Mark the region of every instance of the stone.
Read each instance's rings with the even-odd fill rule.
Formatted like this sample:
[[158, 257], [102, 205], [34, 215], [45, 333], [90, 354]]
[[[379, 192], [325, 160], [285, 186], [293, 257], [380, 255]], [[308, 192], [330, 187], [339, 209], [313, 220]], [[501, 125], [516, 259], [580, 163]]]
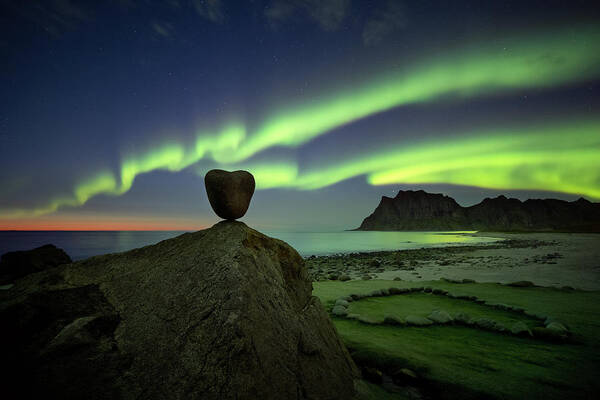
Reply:
[[338, 277], [338, 280], [343, 282], [351, 280], [351, 277], [349, 275], [343, 274]]
[[418, 379], [418, 375], [410, 369], [406, 368], [400, 368], [392, 373], [392, 378], [394, 382], [401, 385], [405, 385], [409, 384]]
[[516, 287], [520, 287], [524, 288], [527, 287], [531, 287], [535, 286], [533, 282], [529, 281], [518, 281], [510, 283], [506, 284], [509, 286]]
[[561, 335], [568, 335], [569, 331], [562, 323], [555, 321], [553, 321], [546, 325], [546, 328], [555, 332]]
[[449, 323], [453, 321], [453, 318], [446, 311], [442, 310], [434, 310], [427, 318], [438, 324], [445, 324]]
[[240, 222], [223, 221], [208, 229], [183, 235], [152, 245], [122, 253], [99, 256], [45, 270], [17, 281], [11, 290], [0, 291], [0, 315], [3, 337], [0, 346], [3, 362], [11, 367], [2, 374], [2, 394], [4, 398], [185, 399], [319, 399], [354, 398], [354, 381], [359, 380], [359, 372], [336, 331], [331, 319], [317, 298], [312, 295], [312, 287], [304, 261], [294, 249], [282, 241], [265, 236]]
[[347, 308], [343, 306], [339, 305], [335, 305], [332, 310], [332, 314], [339, 317], [343, 317], [347, 315], [348, 313]]
[[460, 312], [454, 315], [454, 319], [455, 321], [463, 324], [467, 324], [467, 325], [471, 323], [471, 318], [467, 313], [463, 312]]
[[441, 280], [450, 283], [458, 284], [462, 283], [462, 280], [459, 280], [450, 278], [442, 277]]
[[30, 250], [9, 252], [2, 255], [0, 259], [0, 284], [5, 285], [30, 274], [42, 271], [59, 265], [71, 263], [72, 261], [65, 251], [51, 244], [49, 244]]
[[401, 278], [397, 276], [396, 278], [395, 276], [393, 280], [396, 281], [402, 281], [402, 278]]
[[255, 181], [253, 175], [246, 171], [240, 170], [232, 172], [217, 169], [213, 169], [208, 172], [205, 177], [205, 185], [208, 198], [212, 208], [219, 217], [228, 220], [233, 220], [238, 219], [244, 216], [248, 208], [255, 189]]
[[473, 324], [482, 329], [489, 330], [494, 330], [496, 325], [496, 321], [486, 318], [479, 318], [477, 319], [472, 321]]
[[349, 302], [347, 300], [343, 299], [339, 299], [335, 301], [335, 306], [340, 306], [347, 307], [349, 306]]
[[406, 324], [416, 326], [428, 326], [433, 324], [434, 322], [427, 318], [420, 316], [408, 315], [405, 319]]
[[562, 341], [568, 338], [566, 333], [561, 333], [558, 331], [544, 327], [535, 327], [532, 329], [532, 333], [535, 338], [539, 338], [544, 340], [555, 341]]
[[358, 316], [357, 320], [361, 323], [369, 325], [378, 325], [381, 324], [377, 321], [369, 317], [365, 316]]
[[546, 327], [553, 322], [559, 322], [556, 318], [551, 316], [547, 316], [543, 323], [544, 323], [544, 327], [545, 325]]
[[385, 315], [384, 318], [383, 323], [387, 325], [401, 326], [406, 324], [405, 323], [401, 318], [400, 318], [394, 315]]
[[369, 263], [370, 266], [373, 267], [379, 267], [381, 264], [381, 260], [376, 258], [373, 258]]
[[522, 336], [532, 336], [532, 334], [530, 330], [527, 325], [524, 322], [520, 321], [514, 324], [511, 328], [511, 333], [515, 335]]
[[409, 293], [410, 291], [409, 289], [405, 288], [390, 287], [389, 290], [390, 294], [393, 295]]

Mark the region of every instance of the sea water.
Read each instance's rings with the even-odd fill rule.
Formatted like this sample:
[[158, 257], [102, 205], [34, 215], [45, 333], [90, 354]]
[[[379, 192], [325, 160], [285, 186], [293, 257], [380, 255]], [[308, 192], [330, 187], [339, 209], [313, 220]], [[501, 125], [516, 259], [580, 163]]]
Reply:
[[[476, 236], [471, 232], [377, 232], [355, 231], [329, 232], [288, 232], [264, 231], [267, 235], [283, 240], [292, 246], [303, 256], [404, 249], [447, 246], [483, 244], [497, 241], [502, 239], [490, 237]], [[183, 233], [182, 231], [0, 231], [0, 254], [11, 251], [32, 249], [49, 243], [65, 250], [74, 261], [101, 254], [121, 252], [157, 243], [163, 240], [175, 237]]]

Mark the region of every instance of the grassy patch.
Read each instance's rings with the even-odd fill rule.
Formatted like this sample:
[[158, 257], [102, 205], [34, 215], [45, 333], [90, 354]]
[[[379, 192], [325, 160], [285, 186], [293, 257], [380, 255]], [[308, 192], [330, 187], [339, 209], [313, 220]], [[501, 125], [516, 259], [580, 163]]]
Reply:
[[[536, 313], [552, 316], [568, 324], [577, 339], [576, 343], [557, 344], [483, 331], [460, 326], [406, 327], [401, 328], [379, 325], [368, 325], [345, 319], [333, 319], [337, 329], [359, 363], [373, 363], [382, 368], [405, 366], [415, 371], [442, 398], [477, 398], [484, 397], [518, 399], [527, 398], [561, 399], [566, 398], [593, 398], [600, 390], [600, 292], [564, 291], [548, 288], [517, 288], [494, 284], [453, 284], [445, 282], [376, 281], [314, 282], [315, 292], [329, 308], [337, 298], [353, 293], [368, 293], [378, 288], [428, 286], [447, 290], [458, 295], [473, 295], [488, 301], [522, 307]], [[503, 318], [510, 319], [518, 315], [526, 323], [531, 323], [525, 316], [486, 307], [467, 301], [416, 293], [388, 297], [364, 299], [349, 306], [374, 318], [382, 318], [385, 313], [424, 315], [436, 307], [451, 312], [459, 309], [473, 315], [480, 312], [499, 321]]]

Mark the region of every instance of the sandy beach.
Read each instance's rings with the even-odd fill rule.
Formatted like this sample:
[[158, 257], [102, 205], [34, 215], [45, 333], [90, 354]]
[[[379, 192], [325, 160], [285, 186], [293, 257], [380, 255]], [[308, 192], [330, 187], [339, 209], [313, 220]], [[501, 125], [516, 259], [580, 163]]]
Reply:
[[500, 233], [480, 232], [475, 235], [503, 238], [504, 241], [488, 245], [392, 251], [388, 252], [360, 253], [306, 258], [309, 271], [315, 280], [336, 279], [399, 279], [411, 281], [421, 281], [436, 280], [443, 278], [456, 279], [471, 279], [481, 282], [495, 282], [506, 283], [523, 280], [531, 281], [539, 286], [570, 287], [587, 290], [600, 290], [600, 234], [559, 233]]

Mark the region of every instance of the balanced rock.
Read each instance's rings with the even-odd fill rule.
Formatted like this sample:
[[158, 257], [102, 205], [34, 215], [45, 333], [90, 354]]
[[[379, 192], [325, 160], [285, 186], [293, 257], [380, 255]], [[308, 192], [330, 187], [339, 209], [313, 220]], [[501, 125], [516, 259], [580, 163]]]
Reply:
[[32, 273], [38, 272], [48, 268], [54, 267], [63, 264], [71, 263], [72, 261], [65, 251], [51, 244], [48, 244], [31, 250], [10, 252], [3, 254], [0, 260], [0, 284], [9, 283], [17, 279]]
[[295, 250], [282, 241], [265, 236], [240, 222], [223, 221], [208, 229], [183, 235], [149, 246], [122, 253], [99, 256], [45, 270], [16, 281], [12, 288], [0, 291], [0, 316], [3, 333], [0, 349], [5, 365], [11, 366], [4, 372], [2, 393], [5, 398], [152, 399], [352, 399], [358, 371], [319, 300], [311, 294], [312, 288], [303, 259]]
[[234, 220], [244, 216], [248, 208], [255, 189], [255, 181], [253, 175], [246, 171], [240, 170], [232, 172], [217, 169], [213, 169], [208, 172], [205, 177], [205, 185], [208, 198], [212, 208], [217, 215], [222, 218], [228, 220]]

